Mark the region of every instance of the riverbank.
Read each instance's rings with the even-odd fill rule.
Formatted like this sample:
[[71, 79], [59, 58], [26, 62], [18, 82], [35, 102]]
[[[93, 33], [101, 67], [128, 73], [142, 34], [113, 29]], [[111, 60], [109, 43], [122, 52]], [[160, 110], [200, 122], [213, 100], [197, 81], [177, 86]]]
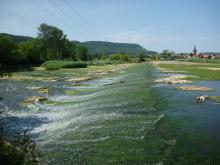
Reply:
[[152, 62], [155, 67], [164, 72], [171, 73], [183, 72], [186, 74], [197, 76], [198, 77], [189, 77], [186, 79], [197, 80], [220, 80], [220, 64], [202, 63], [189, 62], [173, 61], [154, 61], [156, 62]]

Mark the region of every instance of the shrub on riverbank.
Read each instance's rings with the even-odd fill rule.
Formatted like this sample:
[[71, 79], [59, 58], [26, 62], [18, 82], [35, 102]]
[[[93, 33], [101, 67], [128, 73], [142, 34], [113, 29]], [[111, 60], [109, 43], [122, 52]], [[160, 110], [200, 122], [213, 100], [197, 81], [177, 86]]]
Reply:
[[79, 61], [75, 62], [71, 61], [57, 60], [51, 60], [53, 61], [48, 61], [42, 64], [43, 67], [47, 70], [57, 70], [61, 68], [83, 68], [87, 67], [87, 63], [85, 62]]
[[220, 64], [220, 59], [205, 59], [197, 57], [191, 57], [193, 58], [188, 58], [183, 60], [183, 61], [187, 62], [191, 62], [206, 63], [213, 63]]
[[12, 140], [9, 141], [0, 136], [0, 160], [1, 164], [19, 165], [28, 164], [28, 165], [30, 164], [34, 165], [40, 163], [37, 159], [38, 159], [36, 154], [35, 151], [36, 143], [30, 140], [30, 138], [26, 135], [26, 131], [22, 137], [17, 137], [16, 139]]

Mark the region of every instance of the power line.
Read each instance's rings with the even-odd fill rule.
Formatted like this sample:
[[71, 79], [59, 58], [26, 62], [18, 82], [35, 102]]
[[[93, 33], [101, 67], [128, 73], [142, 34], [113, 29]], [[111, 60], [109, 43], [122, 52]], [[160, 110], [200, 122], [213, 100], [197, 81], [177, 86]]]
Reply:
[[[56, 5], [57, 4], [52, 1], [48, 0], [48, 2], [58, 10], [60, 10], [58, 11], [64, 15], [64, 16], [69, 17], [72, 21], [72, 17], [66, 13], [60, 8]], [[78, 26], [80, 26], [81, 28], [85, 28], [83, 27], [77, 22]], [[89, 35], [93, 35], [91, 33], [87, 31]], [[95, 36], [96, 36], [96, 35], [95, 34]]]
[[37, 3], [35, 1], [31, 0], [29, 0], [31, 3], [40, 8], [44, 11], [49, 15], [55, 18], [67, 26], [71, 29], [74, 28], [74, 29], [76, 28], [71, 25], [67, 23], [61, 19], [51, 12]]
[[[97, 30], [82, 16], [74, 7], [73, 9], [73, 7], [68, 1], [64, 0], [63, 0], [67, 5], [68, 6], [69, 6], [76, 15], [79, 15], [77, 16], [81, 18], [81, 21], [82, 19], [84, 23], [95, 31]], [[100, 38], [103, 38], [105, 41], [105, 37], [99, 32], [99, 33], [97, 31], [97, 35], [98, 34], [102, 37]]]

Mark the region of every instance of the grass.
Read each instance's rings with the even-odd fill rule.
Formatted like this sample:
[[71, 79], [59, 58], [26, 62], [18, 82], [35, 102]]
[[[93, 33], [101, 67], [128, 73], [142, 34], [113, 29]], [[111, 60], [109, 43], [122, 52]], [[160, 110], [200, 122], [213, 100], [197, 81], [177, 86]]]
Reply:
[[71, 61], [57, 60], [50, 60], [52, 61], [48, 61], [42, 64], [43, 67], [47, 70], [59, 70], [61, 68], [85, 68], [87, 67], [87, 63], [85, 62], [79, 61], [75, 62]]
[[208, 98], [211, 100], [215, 101], [216, 103], [220, 104], [220, 96], [209, 96]]
[[191, 62], [206, 63], [213, 63], [220, 64], [220, 59], [204, 59], [196, 57], [191, 57], [193, 58], [188, 58], [183, 60], [183, 61], [187, 62]]
[[157, 66], [164, 69], [175, 71], [186, 71], [186, 74], [189, 74], [194, 75], [199, 77], [197, 78], [190, 77], [189, 79], [193, 79], [210, 80], [220, 80], [220, 64], [214, 64], [202, 63], [194, 64], [178, 62], [179, 63], [172, 63], [174, 64], [169, 63], [157, 64], [155, 65]]

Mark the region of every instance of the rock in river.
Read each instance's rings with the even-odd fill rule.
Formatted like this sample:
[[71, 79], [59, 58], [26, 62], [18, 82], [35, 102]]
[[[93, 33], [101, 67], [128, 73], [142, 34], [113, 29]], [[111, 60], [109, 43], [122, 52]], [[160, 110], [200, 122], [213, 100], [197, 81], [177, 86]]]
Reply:
[[30, 105], [35, 103], [36, 102], [43, 102], [49, 100], [45, 97], [39, 96], [32, 96], [28, 97], [19, 104], [23, 107], [28, 107]]

